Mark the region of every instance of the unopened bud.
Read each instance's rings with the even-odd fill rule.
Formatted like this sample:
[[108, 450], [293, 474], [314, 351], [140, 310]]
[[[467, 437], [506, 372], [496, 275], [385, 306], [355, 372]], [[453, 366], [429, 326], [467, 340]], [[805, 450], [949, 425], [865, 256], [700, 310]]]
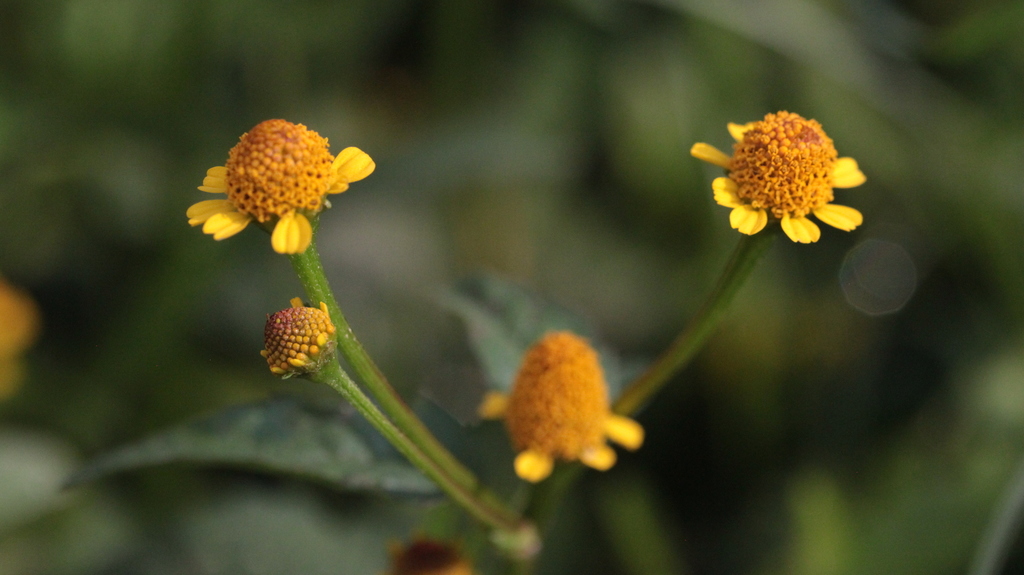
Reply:
[[267, 359], [269, 370], [283, 378], [318, 371], [330, 357], [336, 345], [335, 328], [331, 321], [326, 304], [321, 302], [319, 308], [304, 307], [300, 298], [293, 298], [291, 307], [268, 316], [265, 328], [265, 349], [260, 354]]

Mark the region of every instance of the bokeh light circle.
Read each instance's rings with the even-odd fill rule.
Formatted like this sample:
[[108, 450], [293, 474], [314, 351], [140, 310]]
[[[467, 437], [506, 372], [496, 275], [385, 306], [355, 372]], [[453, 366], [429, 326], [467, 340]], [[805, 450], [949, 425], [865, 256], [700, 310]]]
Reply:
[[869, 239], [859, 244], [848, 252], [841, 267], [839, 279], [846, 298], [850, 305], [869, 315], [882, 315], [897, 312], [909, 301], [917, 287], [917, 271], [912, 257], [901, 245], [888, 241], [876, 239]]

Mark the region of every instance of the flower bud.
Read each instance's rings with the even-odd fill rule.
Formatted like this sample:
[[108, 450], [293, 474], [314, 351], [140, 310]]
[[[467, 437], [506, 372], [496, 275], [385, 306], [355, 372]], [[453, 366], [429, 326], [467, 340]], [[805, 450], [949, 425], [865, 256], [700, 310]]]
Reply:
[[317, 371], [328, 361], [336, 345], [335, 328], [331, 321], [326, 304], [321, 302], [319, 308], [304, 307], [300, 298], [291, 299], [292, 306], [268, 316], [264, 332], [266, 349], [260, 353], [267, 360], [269, 368], [273, 373], [284, 378]]

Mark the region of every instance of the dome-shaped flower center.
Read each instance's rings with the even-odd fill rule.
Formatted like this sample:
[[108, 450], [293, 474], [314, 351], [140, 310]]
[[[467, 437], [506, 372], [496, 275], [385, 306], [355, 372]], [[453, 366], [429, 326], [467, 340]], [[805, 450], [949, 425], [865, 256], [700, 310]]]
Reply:
[[293, 302], [293, 306], [269, 316], [265, 325], [265, 349], [261, 354], [266, 358], [271, 371], [279, 375], [292, 375], [313, 371], [319, 368], [323, 361], [333, 350], [335, 343], [333, 336], [336, 330], [331, 321], [324, 304], [320, 308], [302, 307], [297, 297]]
[[817, 121], [805, 119], [796, 114], [783, 111], [776, 114], [768, 114], [764, 120], [756, 122], [745, 132], [742, 141], [736, 142], [729, 167], [729, 178], [737, 184], [737, 195], [755, 208], [764, 209], [780, 220], [786, 213], [793, 217], [802, 217], [832, 201], [832, 170], [838, 155], [832, 140], [827, 136]]
[[604, 445], [604, 424], [609, 415], [609, 408], [606, 385], [597, 354], [583, 339], [567, 332], [556, 332], [546, 336], [527, 351], [510, 395], [506, 415], [506, 424], [517, 451], [530, 450], [564, 459], [577, 459], [586, 448]]
[[328, 140], [303, 125], [276, 119], [264, 121], [242, 136], [238, 144], [231, 149], [226, 166], [227, 196], [240, 213], [251, 215], [262, 224], [274, 216], [283, 217], [296, 211], [319, 212], [331, 182], [333, 157], [328, 150]]

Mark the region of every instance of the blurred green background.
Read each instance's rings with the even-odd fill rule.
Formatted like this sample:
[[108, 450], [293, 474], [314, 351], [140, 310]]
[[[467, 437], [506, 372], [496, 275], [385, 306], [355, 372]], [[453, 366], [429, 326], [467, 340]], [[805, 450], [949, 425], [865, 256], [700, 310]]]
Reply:
[[[0, 575], [54, 574], [378, 573], [386, 568], [385, 542], [409, 537], [432, 503], [333, 492], [295, 480], [231, 470], [171, 467], [128, 473], [65, 492], [56, 489], [68, 472], [100, 453], [196, 415], [284, 390], [326, 396], [309, 383], [271, 378], [260, 356], [263, 320], [301, 292], [286, 259], [271, 252], [267, 236], [255, 228], [219, 244], [186, 224], [185, 209], [206, 197], [195, 188], [250, 126], [277, 116], [306, 125], [331, 139], [333, 151], [355, 144], [377, 160], [377, 172], [338, 198], [322, 219], [320, 247], [336, 293], [357, 333], [393, 381], [448, 442], [497, 446], [468, 452], [475, 469], [506, 469], [511, 456], [499, 425], [461, 427], [483, 387], [461, 324], [436, 303], [436, 293], [465, 275], [486, 271], [521, 283], [590, 318], [602, 340], [636, 366], [655, 356], [693, 314], [738, 238], [710, 194], [715, 170], [688, 156], [694, 141], [728, 147], [726, 126], [785, 108], [820, 121], [843, 155], [855, 156], [869, 180], [836, 199], [865, 213], [865, 226], [849, 234], [824, 226], [822, 241], [806, 246], [778, 240], [742, 292], [728, 321], [698, 358], [640, 416], [649, 442], [606, 474], [590, 473], [566, 502], [539, 566], [545, 573], [842, 574], [964, 573], [1014, 474], [1024, 442], [1024, 1], [611, 0], [377, 0], [272, 2], [265, 0], [0, 0], [0, 274], [31, 292], [43, 310], [43, 336], [27, 357], [28, 373], [18, 393], [0, 404]], [[1024, 570], [1016, 552], [1007, 571]]]

